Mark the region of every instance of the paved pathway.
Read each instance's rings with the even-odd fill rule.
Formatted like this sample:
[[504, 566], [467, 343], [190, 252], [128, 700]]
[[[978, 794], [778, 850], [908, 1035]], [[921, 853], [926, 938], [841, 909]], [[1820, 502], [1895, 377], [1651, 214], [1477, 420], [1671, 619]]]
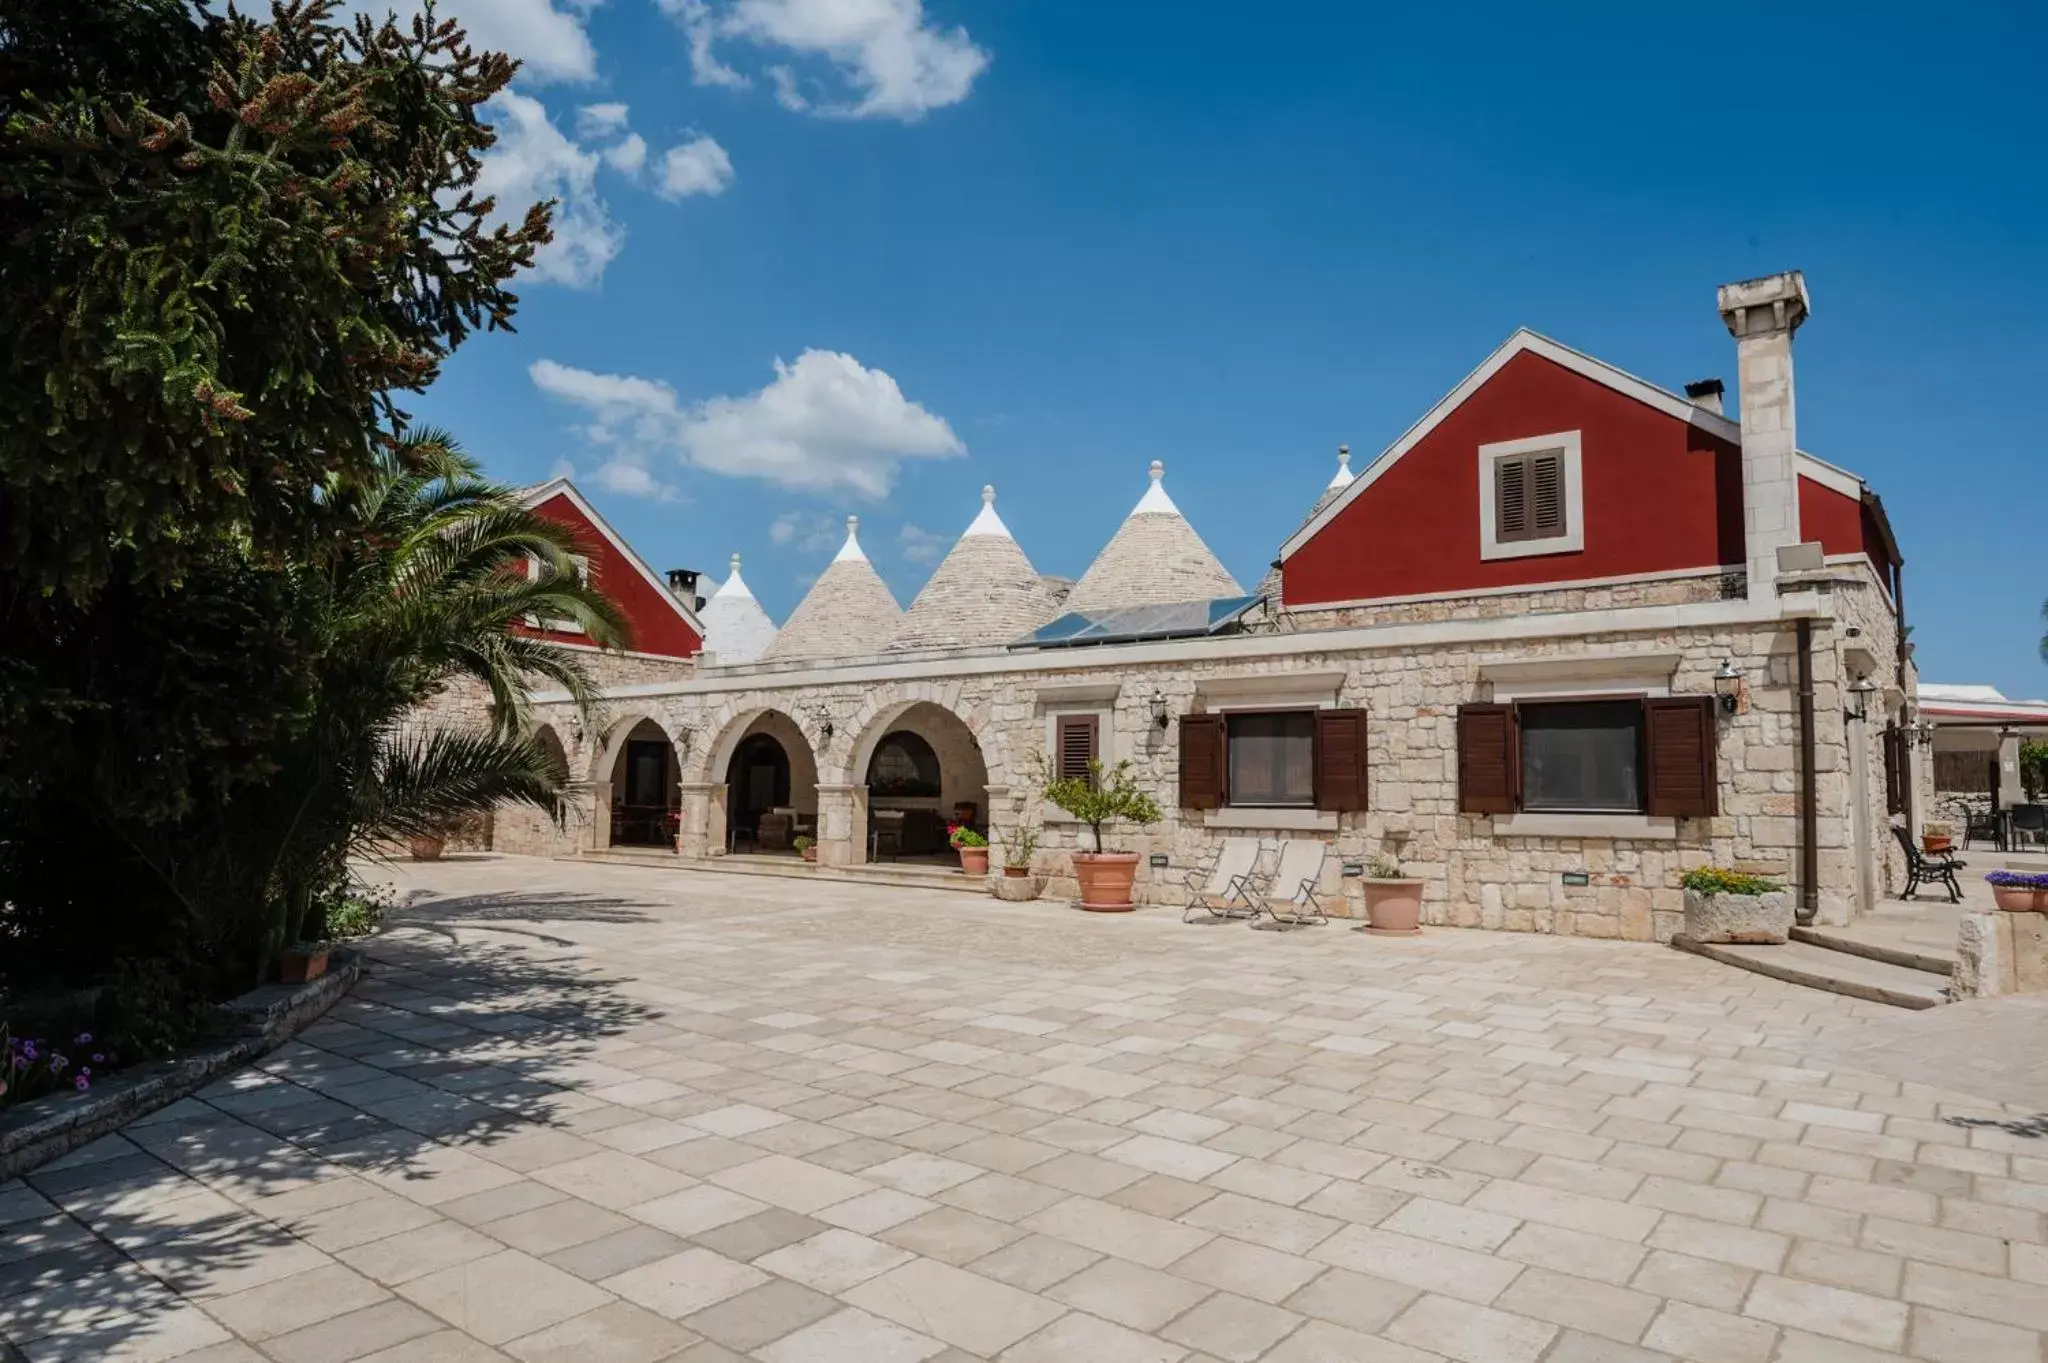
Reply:
[[1736, 1363], [2040, 1363], [2048, 1315], [2048, 1136], [2030, 1114], [1811, 1058], [1901, 1015], [1647, 946], [1447, 931], [1415, 941], [1372, 940], [1337, 926], [1281, 934], [911, 891], [480, 857], [395, 873], [421, 897], [376, 945], [374, 972], [336, 1013], [268, 1061], [0, 1192], [0, 1331], [27, 1359], [591, 1363], [896, 1363], [1268, 1360], [1272, 1363], [1641, 1363], [1664, 1358]]

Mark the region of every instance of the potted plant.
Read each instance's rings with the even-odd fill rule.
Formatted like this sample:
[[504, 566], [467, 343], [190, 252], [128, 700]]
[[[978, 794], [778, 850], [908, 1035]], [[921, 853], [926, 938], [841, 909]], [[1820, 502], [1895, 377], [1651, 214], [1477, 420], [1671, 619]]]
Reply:
[[1985, 878], [1992, 887], [1994, 899], [1998, 908], [2008, 912], [2033, 912], [2048, 913], [2048, 874], [2000, 869], [1989, 872]]
[[1090, 759], [1087, 777], [1054, 777], [1044, 782], [1043, 798], [1089, 826], [1092, 850], [1071, 853], [1080, 892], [1080, 908], [1096, 912], [1129, 912], [1133, 907], [1132, 891], [1138, 860], [1137, 853], [1105, 850], [1103, 828], [1118, 821], [1146, 827], [1159, 821], [1162, 813], [1154, 799], [1135, 785], [1126, 759], [1107, 769], [1098, 759]]
[[817, 849], [814, 840], [807, 835], [799, 835], [793, 839], [792, 845], [804, 861], [816, 863], [817, 859]]
[[1765, 877], [1709, 866], [1690, 869], [1680, 877], [1684, 895], [1684, 935], [1693, 942], [1783, 944], [1788, 940], [1793, 920], [1793, 906], [1782, 885]]
[[445, 851], [446, 837], [437, 832], [429, 834], [415, 834], [409, 838], [408, 843], [411, 858], [416, 861], [438, 861]]
[[967, 824], [955, 824], [948, 827], [949, 841], [958, 854], [962, 871], [970, 875], [986, 875], [988, 869], [989, 847], [986, 837]]
[[1380, 853], [1366, 862], [1363, 891], [1367, 920], [1365, 930], [1376, 935], [1420, 935], [1421, 900], [1423, 881], [1405, 874], [1396, 857]]
[[280, 982], [290, 984], [304, 983], [326, 974], [332, 943], [323, 941], [302, 941], [290, 944], [280, 951], [278, 970]]
[[1004, 876], [1013, 879], [1025, 878], [1031, 875], [1031, 863], [1038, 845], [1038, 839], [1035, 831], [1018, 825], [1003, 835], [1001, 840], [1005, 855], [1003, 869]]
[[1954, 828], [1952, 824], [1941, 821], [1930, 821], [1923, 825], [1922, 840], [1924, 851], [1930, 854], [1940, 854], [1949, 852], [1953, 845]]

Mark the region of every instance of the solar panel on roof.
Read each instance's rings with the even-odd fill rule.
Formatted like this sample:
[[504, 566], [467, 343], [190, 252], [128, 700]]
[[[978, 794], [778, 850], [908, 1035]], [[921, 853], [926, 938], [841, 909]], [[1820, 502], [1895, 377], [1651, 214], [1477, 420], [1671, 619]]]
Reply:
[[1159, 605], [1152, 605], [1088, 612], [1068, 612], [1011, 646], [1024, 649], [1208, 635], [1225, 630], [1259, 599], [1255, 595]]

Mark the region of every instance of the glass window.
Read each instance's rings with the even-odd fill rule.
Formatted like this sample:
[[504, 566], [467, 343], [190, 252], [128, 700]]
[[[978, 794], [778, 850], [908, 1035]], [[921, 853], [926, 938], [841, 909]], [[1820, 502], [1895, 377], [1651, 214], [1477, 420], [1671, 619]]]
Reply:
[[1644, 808], [1641, 763], [1643, 708], [1640, 699], [1521, 704], [1518, 708], [1521, 734], [1522, 808], [1528, 810], [1577, 811], [1638, 811]]
[[930, 744], [917, 734], [907, 731], [897, 731], [884, 736], [869, 766], [868, 783], [871, 794], [894, 797], [937, 797], [940, 793], [940, 773], [938, 760]]
[[1226, 717], [1228, 778], [1228, 803], [1233, 806], [1313, 806], [1314, 798], [1315, 719], [1313, 710], [1291, 712], [1231, 714]]

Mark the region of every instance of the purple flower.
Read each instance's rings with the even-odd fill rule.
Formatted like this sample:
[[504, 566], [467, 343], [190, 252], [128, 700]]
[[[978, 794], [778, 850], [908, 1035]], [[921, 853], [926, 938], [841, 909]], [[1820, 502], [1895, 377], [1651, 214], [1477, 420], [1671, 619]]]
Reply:
[[101, 1053], [95, 1052], [92, 1056], [94, 1063], [103, 1063], [106, 1057]]
[[1996, 887], [2037, 891], [2048, 891], [2048, 873], [2026, 872], [2001, 869], [1988, 873], [1985, 878], [1987, 882]]
[[93, 1038], [91, 1033], [84, 1032], [77, 1035], [74, 1040], [74, 1044], [84, 1045], [90, 1044]]
[[38, 1058], [38, 1052], [35, 1042], [31, 1040], [22, 1042], [22, 1053], [27, 1060], [32, 1061]]
[[75, 1079], [74, 1084], [75, 1088], [79, 1091], [87, 1091], [90, 1087], [90, 1081], [83, 1074]]
[[47, 1066], [52, 1076], [61, 1073], [68, 1063], [66, 1057], [60, 1053], [53, 1052], [48, 1059]]

